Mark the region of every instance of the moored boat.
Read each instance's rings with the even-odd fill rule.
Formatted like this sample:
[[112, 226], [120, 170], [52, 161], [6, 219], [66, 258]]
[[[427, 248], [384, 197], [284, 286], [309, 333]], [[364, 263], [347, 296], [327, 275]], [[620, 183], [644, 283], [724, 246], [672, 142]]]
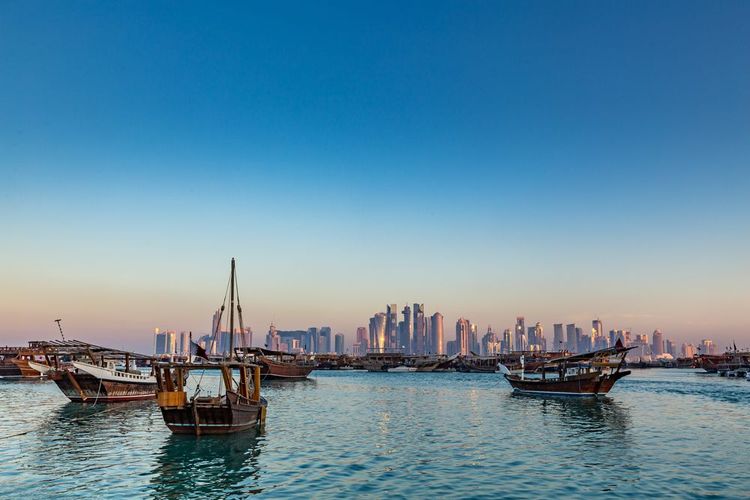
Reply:
[[417, 370], [417, 367], [411, 366], [401, 365], [399, 366], [387, 368], [387, 372], [392, 373], [414, 372], [418, 371]]
[[260, 365], [262, 380], [305, 380], [315, 368], [315, 364], [305, 356], [301, 354], [294, 354], [260, 348], [245, 348], [236, 350], [238, 358]]
[[[216, 363], [207, 362], [203, 364], [185, 363], [161, 363], [157, 365], [155, 373], [158, 387], [156, 394], [158, 403], [165, 423], [173, 433], [198, 435], [207, 434], [225, 434], [247, 430], [264, 424], [267, 406], [266, 400], [260, 396], [261, 374], [261, 366], [241, 360], [230, 359]], [[231, 261], [230, 283], [229, 346], [228, 350], [230, 358], [236, 358], [234, 347], [234, 327], [235, 293], [237, 297], [236, 307], [239, 318], [240, 331], [244, 331], [238, 290], [236, 282], [235, 259]], [[204, 372], [213, 370], [220, 372], [219, 384], [216, 394], [204, 393], [199, 381], [195, 387], [193, 395], [189, 399], [185, 382], [191, 370]], [[225, 309], [223, 303], [217, 324], [217, 330], [221, 324], [221, 317]], [[239, 380], [235, 381], [233, 373], [239, 371]], [[198, 351], [200, 357], [206, 358], [205, 352]]]
[[[522, 368], [520, 374], [511, 373], [507, 368], [503, 369], [504, 376], [515, 392], [530, 394], [575, 396], [585, 396], [594, 397], [607, 394], [611, 389], [617, 380], [630, 374], [628, 370], [622, 371], [626, 354], [631, 348], [625, 348], [619, 340], [616, 346], [609, 348], [587, 353], [553, 359], [546, 361], [537, 370], [540, 376], [526, 376]], [[551, 367], [557, 373], [547, 373]]]

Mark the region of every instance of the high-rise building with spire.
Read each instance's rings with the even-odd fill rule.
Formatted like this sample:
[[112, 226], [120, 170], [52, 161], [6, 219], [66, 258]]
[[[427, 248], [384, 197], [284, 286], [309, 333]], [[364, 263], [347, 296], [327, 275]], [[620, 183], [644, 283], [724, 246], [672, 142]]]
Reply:
[[398, 347], [405, 353], [410, 353], [413, 351], [412, 346], [413, 320], [410, 307], [407, 303], [402, 311], [403, 319], [399, 324], [399, 333], [400, 341]]
[[515, 333], [515, 351], [522, 351], [526, 350], [526, 345], [525, 341], [526, 337], [525, 326], [525, 321], [524, 317], [520, 316], [516, 318]]

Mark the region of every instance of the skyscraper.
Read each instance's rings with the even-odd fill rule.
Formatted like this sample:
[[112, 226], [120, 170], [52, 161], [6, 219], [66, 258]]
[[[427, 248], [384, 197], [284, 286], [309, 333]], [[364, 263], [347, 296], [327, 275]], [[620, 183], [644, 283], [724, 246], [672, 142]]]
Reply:
[[335, 352], [340, 355], [344, 354], [344, 335], [341, 333], [337, 333], [335, 336]]
[[311, 327], [307, 329], [307, 337], [306, 346], [303, 346], [307, 352], [315, 353], [319, 352], [319, 333], [317, 327]]
[[524, 317], [520, 316], [516, 318], [515, 335], [515, 351], [522, 351], [526, 350], [525, 337], [525, 322]]
[[389, 348], [399, 348], [399, 343], [398, 318], [398, 308], [397, 304], [388, 304], [386, 307], [386, 313], [387, 319], [385, 337], [386, 335], [386, 346]]
[[189, 354], [190, 347], [189, 344], [189, 337], [188, 332], [184, 331], [180, 331], [179, 342], [178, 354], [185, 356]]
[[594, 341], [603, 335], [603, 326], [601, 320], [599, 318], [592, 320], [592, 336], [591, 334], [592, 341]]
[[431, 318], [431, 350], [433, 354], [441, 355], [445, 353], [444, 344], [444, 336], [443, 315], [436, 311]]
[[479, 344], [478, 331], [478, 326], [472, 322], [470, 325], [470, 340], [469, 351], [479, 355], [481, 349]]
[[384, 312], [378, 312], [370, 320], [370, 349], [376, 352], [385, 352], [386, 348], [385, 341], [386, 343], [385, 330], [387, 320]]
[[267, 349], [272, 350], [276, 350], [276, 351], [280, 350], [281, 339], [277, 332], [276, 328], [272, 322], [267, 333], [265, 345]]
[[332, 353], [331, 344], [332, 337], [331, 328], [327, 326], [320, 327], [319, 340], [319, 347], [321, 353]]
[[509, 353], [513, 350], [512, 339], [512, 330], [508, 328], [504, 330], [501, 348], [502, 353]]
[[567, 324], [566, 326], [567, 348], [570, 352], [577, 353], [578, 351], [576, 332], [576, 328], [575, 324]]
[[653, 356], [661, 356], [664, 352], [664, 346], [663, 335], [661, 331], [657, 329], [653, 332], [652, 337], [652, 347], [651, 352]]
[[358, 344], [359, 348], [358, 352], [354, 352], [352, 354], [365, 355], [369, 349], [369, 336], [366, 327], [358, 327], [356, 333], [356, 344]]
[[413, 304], [414, 330], [412, 344], [412, 351], [417, 354], [423, 354], [425, 351], [425, 327], [424, 304]]
[[563, 324], [553, 324], [553, 343], [552, 350], [555, 351], [563, 350], [565, 346], [564, 343]]
[[221, 325], [222, 313], [221, 309], [217, 309], [214, 313], [212, 317], [212, 322], [211, 337], [218, 337], [221, 330]]
[[455, 344], [456, 352], [463, 355], [468, 355], [470, 347], [470, 337], [471, 325], [468, 319], [459, 318], [456, 323], [456, 337]]
[[403, 316], [403, 320], [400, 324], [400, 329], [399, 333], [400, 341], [398, 346], [404, 353], [408, 353], [412, 352], [413, 319], [412, 319], [410, 306], [407, 304], [402, 311]]

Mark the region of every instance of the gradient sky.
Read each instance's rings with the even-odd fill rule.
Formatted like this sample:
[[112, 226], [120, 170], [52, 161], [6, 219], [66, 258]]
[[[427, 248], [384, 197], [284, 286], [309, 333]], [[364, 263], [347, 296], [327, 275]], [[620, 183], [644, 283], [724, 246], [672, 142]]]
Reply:
[[272, 320], [283, 330], [326, 324], [350, 337], [388, 302], [425, 302], [428, 314], [438, 310], [445, 314], [447, 341], [459, 315], [503, 331], [519, 314], [544, 324], [550, 336], [553, 322], [577, 322], [585, 327], [598, 315], [606, 327], [649, 333], [658, 327], [678, 342], [712, 336], [720, 345], [750, 345], [750, 29], [749, 1], [318, 2], [215, 5], [181, 2], [68, 2], [23, 0], [0, 3], [0, 345], [56, 336], [53, 320], [61, 316], [69, 337], [147, 351], [154, 327], [208, 332], [212, 313], [223, 297], [230, 257], [236, 256], [246, 320], [260, 337]]

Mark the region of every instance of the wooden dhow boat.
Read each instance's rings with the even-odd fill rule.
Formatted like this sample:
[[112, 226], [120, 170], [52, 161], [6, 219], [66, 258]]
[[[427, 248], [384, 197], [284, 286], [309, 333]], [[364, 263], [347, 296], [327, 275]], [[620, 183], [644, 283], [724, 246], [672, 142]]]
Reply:
[[505, 378], [510, 384], [515, 392], [527, 394], [573, 396], [583, 396], [594, 397], [607, 394], [611, 389], [617, 380], [630, 374], [631, 372], [622, 370], [627, 352], [633, 348], [625, 348], [618, 338], [617, 344], [613, 347], [592, 352], [557, 358], [546, 361], [536, 370], [540, 375], [526, 376], [523, 365], [519, 373], [513, 373], [502, 365], [500, 366]]
[[259, 348], [239, 348], [235, 350], [239, 358], [259, 365], [261, 370], [261, 376], [262, 380], [287, 380], [289, 381], [306, 379], [315, 368], [315, 363], [302, 354], [296, 354]]
[[[261, 366], [236, 359], [231, 359], [214, 363], [208, 362], [205, 351], [192, 343], [191, 349], [196, 348], [197, 356], [205, 359], [207, 363], [158, 363], [155, 371], [158, 388], [156, 393], [157, 401], [166, 425], [173, 433], [199, 436], [203, 434], [224, 434], [237, 432], [263, 425], [266, 416], [267, 402], [260, 395]], [[202, 395], [200, 381], [196, 384], [193, 395], [188, 398], [186, 383], [190, 372], [204, 371], [219, 371], [219, 386], [216, 395]], [[236, 358], [234, 347], [234, 327], [235, 293], [237, 297], [236, 307], [239, 317], [240, 331], [244, 331], [239, 295], [236, 282], [235, 259], [231, 260], [230, 282], [229, 347], [230, 358]], [[221, 307], [217, 328], [221, 323], [221, 317], [225, 309], [224, 303]], [[235, 370], [239, 373], [239, 381], [234, 380]]]
[[140, 354], [103, 347], [75, 340], [43, 342], [49, 363], [45, 364], [29, 361], [29, 367], [53, 380], [64, 395], [74, 402], [109, 403], [151, 399], [155, 398], [157, 383], [153, 374], [144, 374], [138, 366], [149, 364], [153, 361], [152, 357]]

